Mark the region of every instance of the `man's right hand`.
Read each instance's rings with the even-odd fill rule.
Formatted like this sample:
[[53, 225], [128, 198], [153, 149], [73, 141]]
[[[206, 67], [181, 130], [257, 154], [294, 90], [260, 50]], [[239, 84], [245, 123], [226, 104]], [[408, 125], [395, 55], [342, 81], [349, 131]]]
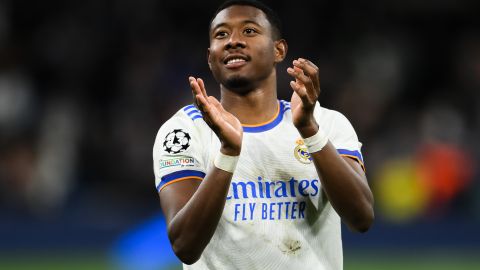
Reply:
[[221, 148], [220, 150], [223, 154], [231, 156], [237, 156], [240, 154], [243, 135], [243, 128], [239, 120], [233, 115], [225, 110], [218, 100], [212, 96], [207, 96], [203, 80], [199, 78], [189, 77], [190, 86], [193, 94], [195, 103], [203, 115], [203, 119], [216, 134], [221, 142]]

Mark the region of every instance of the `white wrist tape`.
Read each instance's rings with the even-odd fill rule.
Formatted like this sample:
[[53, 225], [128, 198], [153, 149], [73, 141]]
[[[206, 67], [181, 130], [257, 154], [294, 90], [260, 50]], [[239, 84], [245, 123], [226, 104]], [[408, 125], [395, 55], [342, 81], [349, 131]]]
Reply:
[[317, 133], [314, 135], [310, 137], [306, 138], [304, 138], [304, 142], [310, 154], [311, 153], [317, 152], [321, 150], [322, 150], [324, 146], [328, 143], [328, 139], [327, 135], [322, 131], [324, 130], [319, 129]]
[[215, 158], [214, 161], [214, 165], [218, 168], [225, 171], [232, 173], [233, 173], [236, 167], [237, 163], [239, 159], [239, 156], [231, 156], [225, 155], [220, 152], [219, 152]]

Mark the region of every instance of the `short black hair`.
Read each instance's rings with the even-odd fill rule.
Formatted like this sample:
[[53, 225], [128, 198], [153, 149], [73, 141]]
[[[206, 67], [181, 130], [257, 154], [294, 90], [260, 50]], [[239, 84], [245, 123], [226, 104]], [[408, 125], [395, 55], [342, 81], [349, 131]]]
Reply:
[[249, 6], [254, 7], [263, 11], [272, 28], [272, 38], [277, 40], [282, 38], [282, 25], [279, 17], [276, 12], [269, 7], [263, 3], [258, 1], [252, 0], [228, 0], [221, 4], [215, 12], [210, 21], [210, 27], [211, 29], [211, 24], [218, 13], [227, 8], [231, 6], [237, 5], [242, 6]]

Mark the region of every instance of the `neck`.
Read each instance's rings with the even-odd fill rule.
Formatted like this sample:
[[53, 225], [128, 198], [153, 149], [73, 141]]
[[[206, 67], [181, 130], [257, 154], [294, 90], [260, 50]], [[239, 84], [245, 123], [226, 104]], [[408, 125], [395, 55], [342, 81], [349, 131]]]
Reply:
[[221, 104], [225, 109], [237, 117], [242, 124], [247, 125], [254, 125], [266, 122], [274, 118], [278, 111], [278, 107], [276, 83], [276, 75], [274, 70], [271, 75], [262, 82], [256, 87], [249, 92], [240, 94], [234, 91], [228, 89], [221, 85]]

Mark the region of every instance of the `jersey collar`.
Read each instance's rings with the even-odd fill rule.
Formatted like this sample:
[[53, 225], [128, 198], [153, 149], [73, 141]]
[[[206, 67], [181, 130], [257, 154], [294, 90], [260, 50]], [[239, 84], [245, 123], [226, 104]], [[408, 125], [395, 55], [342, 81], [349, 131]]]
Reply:
[[283, 117], [285, 111], [290, 109], [290, 103], [282, 100], [280, 100], [276, 115], [271, 119], [263, 123], [262, 123], [255, 125], [248, 125], [242, 124], [243, 130], [244, 132], [249, 133], [257, 133], [267, 131], [274, 128], [276, 126], [282, 121]]

